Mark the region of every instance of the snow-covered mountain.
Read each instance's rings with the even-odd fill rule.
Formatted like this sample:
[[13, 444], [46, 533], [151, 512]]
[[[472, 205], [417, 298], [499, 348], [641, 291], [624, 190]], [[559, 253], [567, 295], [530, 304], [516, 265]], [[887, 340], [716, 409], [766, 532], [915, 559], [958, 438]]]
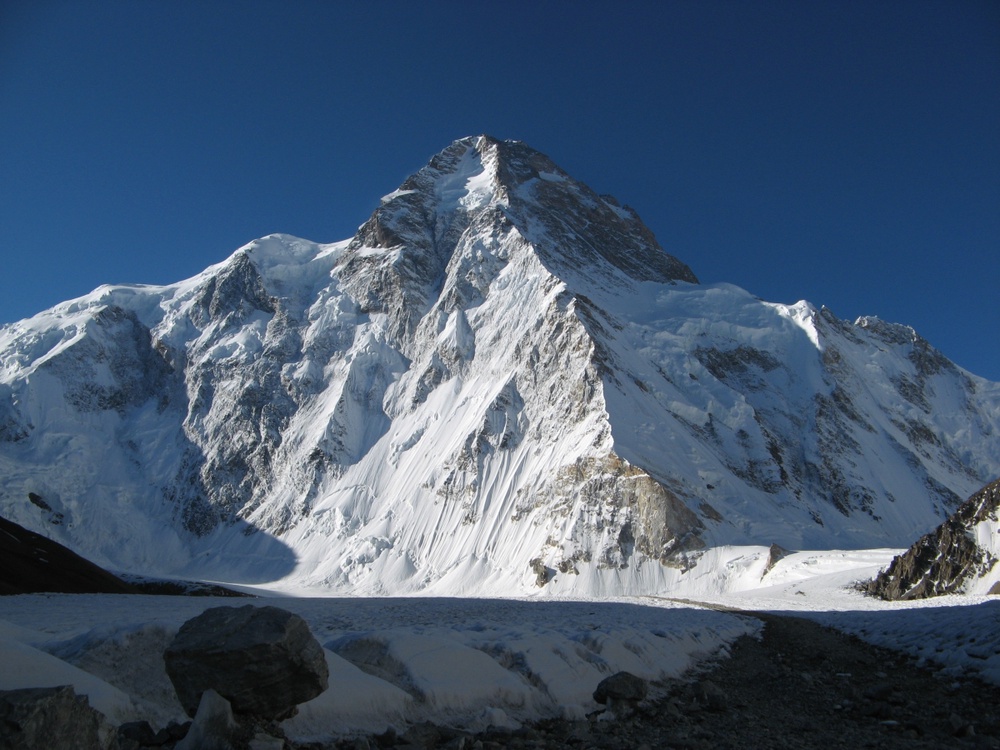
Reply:
[[254, 241], [192, 279], [166, 286], [108, 286], [0, 330], [0, 513], [116, 570], [373, 593], [567, 591], [596, 593], [664, 590], [716, 558], [711, 549], [727, 545], [799, 548], [901, 547], [935, 526], [977, 488], [1000, 475], [1000, 387], [957, 368], [910, 328], [866, 317], [850, 323], [808, 303], [769, 304], [732, 285], [701, 285], [687, 266], [664, 252], [633, 210], [595, 193], [523, 143], [480, 137], [457, 140], [390, 194], [350, 240], [325, 245], [277, 234]]

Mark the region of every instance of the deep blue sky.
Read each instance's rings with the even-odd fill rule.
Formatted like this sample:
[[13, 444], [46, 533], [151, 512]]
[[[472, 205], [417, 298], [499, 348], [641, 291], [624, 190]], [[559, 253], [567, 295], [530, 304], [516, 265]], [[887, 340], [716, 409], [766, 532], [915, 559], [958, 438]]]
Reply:
[[3, 0], [0, 11], [0, 323], [24, 317], [104, 283], [166, 283], [191, 276], [257, 236], [282, 231], [322, 242], [347, 238], [406, 176], [457, 137], [481, 133], [526, 141], [595, 189], [634, 206], [667, 251], [687, 262], [704, 282], [732, 282], [770, 301], [824, 303], [843, 319], [867, 313], [910, 325], [958, 364], [996, 381], [1000, 376], [1000, 2], [694, 2], [330, 2], [191, 0]]

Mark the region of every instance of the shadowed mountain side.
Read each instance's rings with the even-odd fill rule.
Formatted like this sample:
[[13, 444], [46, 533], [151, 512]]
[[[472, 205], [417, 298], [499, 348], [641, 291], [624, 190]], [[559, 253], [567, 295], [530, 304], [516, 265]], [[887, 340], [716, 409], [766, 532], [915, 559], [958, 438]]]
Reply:
[[58, 543], [0, 517], [0, 594], [6, 595], [45, 592], [72, 593], [138, 593], [136, 589], [110, 573]]

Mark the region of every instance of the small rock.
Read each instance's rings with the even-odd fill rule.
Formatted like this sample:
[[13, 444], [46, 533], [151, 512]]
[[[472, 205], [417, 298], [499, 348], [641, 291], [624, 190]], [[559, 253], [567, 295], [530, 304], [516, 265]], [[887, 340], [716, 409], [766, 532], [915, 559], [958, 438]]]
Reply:
[[683, 713], [679, 707], [676, 699], [669, 699], [663, 707], [663, 713], [670, 718], [675, 720], [683, 718]]
[[878, 701], [883, 701], [888, 699], [891, 694], [895, 691], [895, 687], [888, 683], [882, 683], [870, 687], [864, 691], [863, 697], [869, 700]]
[[166, 726], [160, 729], [155, 735], [154, 740], [151, 744], [155, 746], [173, 744], [178, 742], [186, 736], [191, 726], [191, 722], [179, 723], [172, 721]]
[[400, 738], [403, 742], [418, 748], [423, 748], [430, 750], [438, 746], [442, 739], [442, 733], [440, 728], [428, 722], [424, 722], [410, 727]]
[[275, 737], [259, 732], [248, 742], [248, 750], [283, 750], [285, 744], [283, 739]]
[[151, 746], [156, 744], [156, 735], [151, 726], [147, 721], [135, 721], [121, 724], [117, 731], [120, 750], [133, 750], [139, 748]]
[[635, 702], [643, 700], [648, 692], [648, 685], [647, 681], [631, 673], [622, 671], [603, 679], [598, 685], [593, 695], [593, 700], [602, 705], [620, 701]]
[[710, 680], [703, 680], [696, 683], [693, 689], [693, 696], [696, 702], [710, 711], [717, 712], [722, 712], [726, 710], [728, 706], [728, 702], [726, 694], [720, 687]]
[[975, 730], [973, 724], [967, 721], [957, 714], [952, 712], [949, 717], [949, 724], [952, 731], [952, 735], [959, 738], [967, 738], [975, 736]]

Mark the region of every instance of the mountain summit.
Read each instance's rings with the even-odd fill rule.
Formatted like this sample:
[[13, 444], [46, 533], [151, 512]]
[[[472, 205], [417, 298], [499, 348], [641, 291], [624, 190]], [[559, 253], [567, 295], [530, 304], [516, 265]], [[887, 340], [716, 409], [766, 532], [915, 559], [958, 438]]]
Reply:
[[[0, 514], [56, 539], [105, 566], [128, 571], [367, 593], [469, 593], [662, 591], [699, 579], [725, 586], [727, 564], [764, 565], [769, 548], [900, 547], [941, 522], [970, 492], [1000, 474], [1000, 387], [957, 368], [909, 328], [871, 318], [844, 322], [822, 307], [766, 303], [731, 285], [700, 285], [687, 265], [665, 253], [633, 211], [593, 192], [526, 145], [482, 136], [456, 141], [386, 197], [353, 238], [326, 246], [279, 234], [256, 240], [192, 279], [166, 286], [108, 286], [0, 330]], [[741, 564], [719, 551], [731, 544], [751, 547]]]
[[[551, 274], [569, 283], [625, 286], [631, 281], [698, 282], [689, 267], [664, 252], [634, 211], [572, 179], [549, 158], [521, 143], [480, 136], [456, 141], [385, 198], [351, 242], [337, 271], [348, 287], [368, 307], [389, 313], [400, 331], [412, 331], [441, 282], [449, 273], [449, 263], [466, 253], [466, 244], [485, 236], [516, 236], [530, 244], [534, 254]], [[474, 286], [463, 283], [450, 294], [478, 296]], [[464, 262], [472, 267], [480, 260], [475, 251]], [[470, 300], [454, 295], [450, 303], [464, 306]]]

